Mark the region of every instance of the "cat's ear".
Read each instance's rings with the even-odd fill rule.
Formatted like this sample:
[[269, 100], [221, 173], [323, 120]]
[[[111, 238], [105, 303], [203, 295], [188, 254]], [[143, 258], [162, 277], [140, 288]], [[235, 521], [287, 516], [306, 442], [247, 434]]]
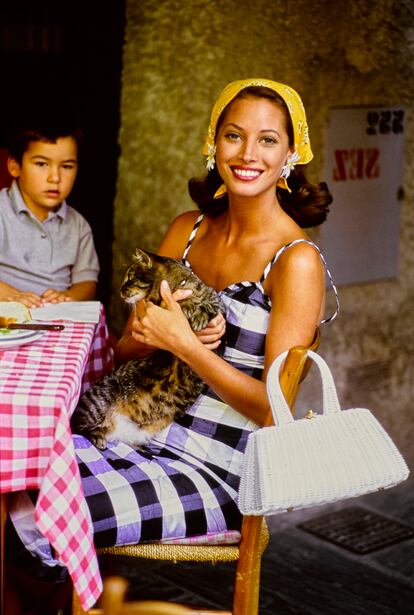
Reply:
[[142, 266], [144, 267], [151, 268], [152, 266], [152, 262], [151, 258], [144, 250], [137, 248], [136, 249], [132, 257], [134, 262], [138, 263]]

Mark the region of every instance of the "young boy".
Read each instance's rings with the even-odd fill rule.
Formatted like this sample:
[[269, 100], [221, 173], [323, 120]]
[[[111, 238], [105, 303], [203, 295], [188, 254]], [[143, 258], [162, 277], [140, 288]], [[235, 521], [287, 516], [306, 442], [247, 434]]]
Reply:
[[11, 140], [9, 147], [8, 170], [14, 180], [11, 186], [0, 191], [0, 300], [18, 301], [30, 308], [40, 306], [47, 302], [58, 303], [63, 301], [95, 299], [99, 269], [99, 265], [90, 226], [80, 213], [68, 205], [65, 200], [71, 192], [77, 174], [78, 158], [79, 132], [71, 126], [55, 125], [36, 125], [28, 129], [19, 130]]

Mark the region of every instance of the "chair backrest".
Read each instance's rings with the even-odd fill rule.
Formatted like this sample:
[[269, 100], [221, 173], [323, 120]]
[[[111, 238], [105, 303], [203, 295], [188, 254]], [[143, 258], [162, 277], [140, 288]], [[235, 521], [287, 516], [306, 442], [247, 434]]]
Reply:
[[[299, 389], [301, 383], [305, 378], [312, 364], [312, 360], [307, 357], [307, 350], [317, 351], [320, 344], [320, 331], [318, 327], [315, 333], [314, 339], [309, 347], [296, 346], [290, 350], [281, 371], [280, 380], [281, 388], [285, 396], [287, 402], [293, 414], [294, 411], [294, 405]], [[264, 426], [271, 425], [273, 422], [272, 413], [270, 411]]]

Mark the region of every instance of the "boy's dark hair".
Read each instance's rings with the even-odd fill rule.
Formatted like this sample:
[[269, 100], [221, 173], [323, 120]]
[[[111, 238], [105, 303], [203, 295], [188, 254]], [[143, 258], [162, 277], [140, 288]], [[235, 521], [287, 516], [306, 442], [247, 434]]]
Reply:
[[78, 125], [72, 117], [61, 117], [57, 118], [54, 114], [45, 114], [32, 115], [26, 118], [18, 124], [14, 124], [8, 131], [7, 147], [9, 156], [16, 160], [20, 164], [27, 149], [30, 143], [40, 141], [51, 143], [56, 143], [57, 139], [67, 137], [73, 137], [76, 142], [79, 150], [81, 138], [81, 130]]

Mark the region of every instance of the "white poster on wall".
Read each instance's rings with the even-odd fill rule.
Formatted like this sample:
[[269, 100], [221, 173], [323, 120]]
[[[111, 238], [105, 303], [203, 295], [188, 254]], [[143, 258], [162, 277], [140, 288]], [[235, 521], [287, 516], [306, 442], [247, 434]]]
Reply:
[[324, 177], [333, 195], [333, 200], [327, 220], [321, 227], [319, 243], [327, 260], [335, 281], [339, 285], [354, 284], [396, 277], [398, 273], [400, 218], [400, 199], [402, 191], [405, 111], [400, 107], [367, 107], [363, 108], [338, 108], [330, 110], [326, 139]]

